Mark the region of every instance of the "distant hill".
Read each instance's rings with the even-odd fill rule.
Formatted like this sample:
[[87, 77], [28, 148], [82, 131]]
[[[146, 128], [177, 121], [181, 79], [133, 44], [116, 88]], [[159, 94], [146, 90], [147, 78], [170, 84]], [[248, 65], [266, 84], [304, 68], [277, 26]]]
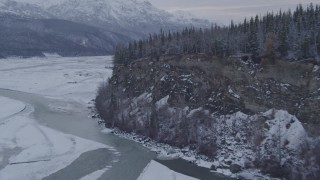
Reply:
[[23, 18], [15, 16], [2, 16], [0, 19], [0, 57], [17, 56], [27, 57], [36, 56], [41, 56], [45, 53], [58, 53], [59, 55], [66, 56], [93, 55], [105, 55], [113, 53], [113, 46], [119, 41], [128, 39], [128, 37], [123, 37], [118, 34], [109, 32], [87, 25], [64, 20], [52, 19], [43, 19]]
[[170, 13], [155, 7], [148, 1], [134, 0], [0, 0], [0, 12], [10, 13], [22, 16], [26, 16], [38, 18], [54, 18], [74, 21], [83, 23], [126, 34], [130, 33], [133, 36], [139, 36], [147, 34], [151, 32], [159, 32], [160, 28], [167, 30], [176, 30], [186, 26], [210, 26], [210, 21], [198, 19], [187, 13], [180, 12], [178, 13]]

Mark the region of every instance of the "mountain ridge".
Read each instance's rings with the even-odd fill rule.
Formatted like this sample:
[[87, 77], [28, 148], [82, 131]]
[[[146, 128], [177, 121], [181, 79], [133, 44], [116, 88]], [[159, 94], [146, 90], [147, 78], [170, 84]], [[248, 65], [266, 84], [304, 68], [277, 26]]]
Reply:
[[95, 27], [65, 20], [53, 19], [44, 19], [22, 18], [18, 16], [4, 16], [0, 17], [0, 57], [4, 58], [12, 56], [28, 57], [39, 56], [43, 56], [47, 53], [56, 53], [62, 56], [110, 55], [113, 51], [113, 46], [122, 40], [126, 40], [127, 38], [120, 35], [109, 32], [107, 32]]
[[25, 0], [0, 0], [0, 12], [6, 12], [18, 15], [29, 16], [35, 18], [51, 18], [67, 20], [83, 23], [109, 30], [118, 32], [122, 30], [124, 34], [129, 33], [129, 35], [135, 37], [135, 36], [139, 37], [152, 33], [157, 32], [161, 29], [168, 30], [178, 30], [186, 26], [206, 27], [210, 25], [210, 21], [194, 18], [196, 17], [188, 15], [182, 16], [188, 13], [171, 13], [154, 7], [149, 1], [127, 0], [128, 1], [120, 0], [61, 0], [57, 1], [31, 0], [33, 1]]
[[[62, 36], [76, 46], [80, 45], [82, 50], [81, 42], [89, 38], [84, 33], [82, 39], [75, 40], [64, 36], [68, 34], [71, 36], [75, 29], [73, 28], [76, 22], [78, 28], [83, 29], [78, 25], [83, 24], [83, 28], [86, 29], [90, 26], [94, 32], [100, 31], [97, 36], [102, 38], [104, 42], [105, 48], [99, 47], [105, 50], [101, 55], [112, 54], [114, 45], [121, 43], [124, 44], [133, 40], [139, 39], [153, 33], [159, 32], [161, 29], [165, 31], [176, 31], [184, 28], [188, 26], [204, 27], [211, 24], [206, 20], [197, 19], [186, 13], [179, 13], [173, 14], [157, 8], [152, 5], [149, 1], [127, 0], [60, 0], [56, 1], [52, 0], [47, 1], [43, 0], [0, 0], [0, 17], [5, 20], [8, 19], [7, 23], [14, 23], [11, 18], [30, 20], [34, 22], [27, 24], [23, 24], [27, 27], [18, 26], [25, 32], [27, 31], [45, 34], [44, 32], [35, 31], [28, 26], [33, 25], [39, 25], [39, 20], [50, 22], [56, 22], [51, 20], [62, 20], [57, 25], [66, 25], [70, 31]], [[6, 47], [5, 40], [0, 43], [2, 56], [11, 55], [22, 55], [16, 50], [21, 47], [19, 42], [23, 42], [21, 39], [27, 39], [37, 41], [42, 37], [42, 41], [46, 40], [45, 36], [31, 36], [36, 39], [27, 38], [28, 34], [20, 35], [20, 40], [14, 37], [16, 36], [15, 31], [20, 31], [12, 27], [7, 27], [5, 23], [1, 23], [0, 29], [3, 28], [7, 29], [10, 35], [6, 40], [12, 40], [17, 42], [10, 43], [17, 45]], [[91, 36], [93, 44], [92, 50], [96, 49], [99, 54], [91, 51], [90, 55], [99, 55], [101, 52], [94, 44], [100, 41], [95, 37]], [[54, 34], [54, 39], [58, 40], [59, 34], [59, 27], [55, 32], [49, 31]], [[39, 56], [38, 50], [43, 48], [34, 46], [35, 50]], [[106, 39], [110, 43], [105, 43]], [[33, 54], [27, 53], [27, 56]], [[63, 51], [63, 48], [58, 51]], [[13, 28], [9, 30], [6, 28]], [[51, 45], [45, 44], [49, 47]], [[11, 54], [13, 52], [18, 54]], [[24, 47], [28, 46], [24, 44]]]

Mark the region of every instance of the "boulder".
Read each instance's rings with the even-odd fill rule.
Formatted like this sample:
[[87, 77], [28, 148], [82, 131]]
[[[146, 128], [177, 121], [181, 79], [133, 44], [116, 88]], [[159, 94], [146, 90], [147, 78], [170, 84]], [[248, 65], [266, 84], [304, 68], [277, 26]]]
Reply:
[[236, 164], [232, 164], [229, 168], [232, 173], [237, 173], [241, 171], [242, 169], [242, 167], [240, 165]]

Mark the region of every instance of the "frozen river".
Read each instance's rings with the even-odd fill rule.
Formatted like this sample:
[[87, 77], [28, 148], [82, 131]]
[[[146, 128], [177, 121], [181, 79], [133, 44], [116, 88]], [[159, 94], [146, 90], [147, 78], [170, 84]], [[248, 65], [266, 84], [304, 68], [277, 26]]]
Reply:
[[[116, 149], [117, 153], [103, 148], [87, 152], [83, 154], [72, 163], [64, 168], [48, 176], [43, 179], [66, 179], [70, 180], [75, 179], [79, 179], [86, 175], [109, 166], [111, 168], [103, 174], [102, 179], [129, 179], [136, 179], [151, 160], [155, 158], [155, 154], [149, 151], [138, 144], [131, 141], [119, 138], [111, 134], [107, 134], [101, 133], [101, 127], [98, 126], [97, 122], [87, 117], [88, 110], [76, 103], [74, 104], [70, 102], [49, 99], [33, 94], [7, 90], [0, 90], [0, 95], [21, 101], [22, 101], [34, 107], [34, 111], [31, 115], [36, 119], [39, 124], [59, 131], [67, 134], [71, 134], [82, 138], [105, 144]], [[68, 111], [62, 111], [59, 107], [64, 107], [66, 106], [70, 107]]]
[[[139, 144], [110, 134], [101, 132], [102, 128], [96, 122], [88, 117], [88, 104], [94, 98], [97, 85], [112, 75], [112, 62], [110, 57], [83, 57], [79, 58], [28, 59], [24, 60], [15, 59], [11, 60], [0, 60], [0, 97], [10, 98], [0, 100], [0, 102], [7, 103], [13, 100], [12, 106], [18, 107], [11, 114], [0, 116], [0, 128], [9, 130], [0, 132], [0, 179], [49, 179], [96, 179], [119, 180], [134, 180], [138, 178], [168, 179], [169, 175], [173, 179], [219, 179], [229, 179], [215, 174], [206, 169], [197, 167], [185, 161], [179, 160], [171, 160], [163, 161], [157, 160], [156, 154], [143, 147]], [[164, 176], [151, 177], [158, 173]], [[159, 172], [151, 166], [154, 165], [158, 168]], [[9, 133], [10, 127], [14, 133]], [[141, 176], [142, 171], [147, 175]], [[12, 107], [7, 107], [9, 112]], [[5, 103], [0, 105], [4, 107]]]

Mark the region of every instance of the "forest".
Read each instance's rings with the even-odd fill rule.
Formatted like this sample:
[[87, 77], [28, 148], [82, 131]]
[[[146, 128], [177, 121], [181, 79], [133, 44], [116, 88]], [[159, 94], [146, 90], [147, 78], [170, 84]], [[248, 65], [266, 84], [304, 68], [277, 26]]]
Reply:
[[125, 45], [121, 44], [116, 47], [114, 59], [115, 64], [127, 64], [140, 58], [151, 57], [157, 58], [164, 55], [185, 54], [205, 54], [219, 57], [240, 56], [246, 55], [259, 62], [264, 57], [272, 60], [279, 59], [283, 59], [296, 62], [308, 60], [319, 64], [320, 38], [320, 5], [311, 4], [304, 8], [300, 3], [295, 10], [280, 11], [276, 13], [270, 12], [263, 16], [255, 16], [238, 23], [231, 22], [229, 26], [220, 26], [215, 24], [208, 28], [200, 28], [190, 27], [178, 32], [166, 32], [162, 30], [157, 34], [150, 34], [147, 38], [131, 42]]

